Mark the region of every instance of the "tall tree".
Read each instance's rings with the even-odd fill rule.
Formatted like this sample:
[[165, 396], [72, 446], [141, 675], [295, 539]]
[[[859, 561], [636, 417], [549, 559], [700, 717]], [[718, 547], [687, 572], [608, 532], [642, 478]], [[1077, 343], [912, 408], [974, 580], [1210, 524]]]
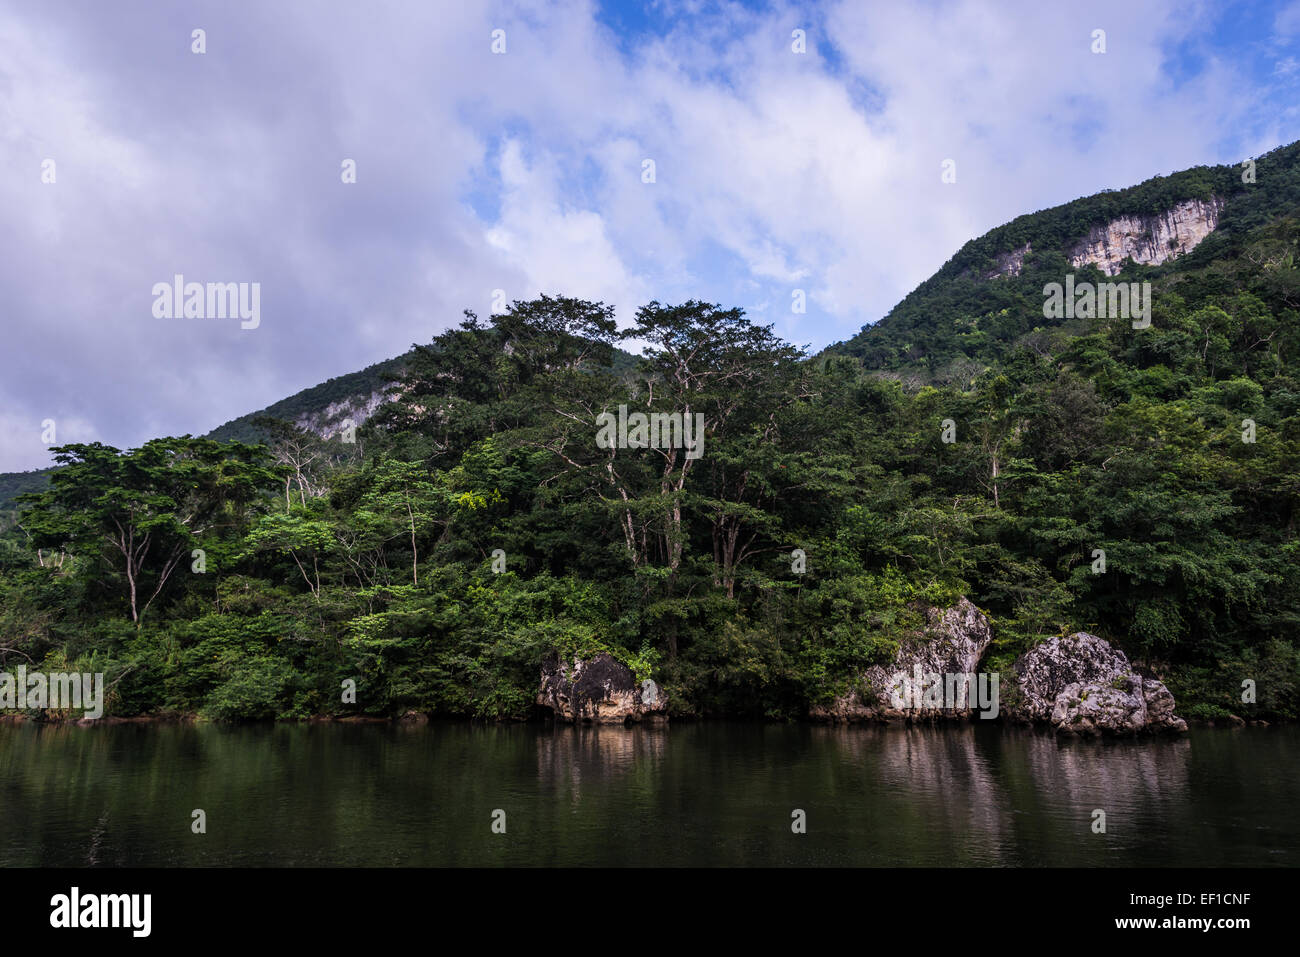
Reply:
[[53, 473], [47, 491], [21, 496], [25, 504], [24, 523], [36, 546], [99, 552], [123, 578], [131, 619], [139, 626], [146, 612], [166, 587], [177, 567], [204, 535], [220, 529], [237, 534], [247, 522], [249, 506], [280, 482], [280, 475], [265, 461], [265, 448], [237, 443], [226, 444], [186, 436], [153, 440], [136, 450], [123, 451], [98, 443], [65, 445], [52, 450], [61, 468]]

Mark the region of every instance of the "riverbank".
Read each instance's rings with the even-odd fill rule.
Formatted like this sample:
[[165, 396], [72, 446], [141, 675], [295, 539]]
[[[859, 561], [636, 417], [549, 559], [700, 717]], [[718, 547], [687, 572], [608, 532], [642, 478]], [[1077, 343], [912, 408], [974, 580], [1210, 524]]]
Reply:
[[[1125, 737], [1186, 733], [1190, 723], [1176, 713], [1175, 697], [1156, 673], [1133, 665], [1123, 651], [1098, 636], [1083, 632], [1051, 637], [1036, 644], [1007, 667], [992, 670], [993, 627], [985, 612], [963, 597], [949, 607], [917, 607], [920, 624], [899, 643], [891, 661], [840, 682], [841, 692], [810, 703], [798, 718], [809, 723], [840, 724], [925, 725], [967, 721], [1050, 728], [1060, 736]], [[558, 723], [624, 725], [744, 715], [697, 714], [653, 678], [608, 651], [582, 657], [550, 653], [541, 660], [531, 709], [496, 721], [552, 720]], [[201, 711], [100, 718], [78, 718], [73, 709], [48, 709], [35, 720], [81, 724], [159, 722], [243, 721], [243, 713]], [[431, 712], [409, 707], [399, 715], [325, 713], [292, 718], [293, 723], [424, 723], [435, 717], [466, 718], [464, 714]], [[1193, 715], [1208, 727], [1268, 726], [1270, 720], [1225, 712]], [[354, 680], [343, 681], [343, 707], [356, 704]]]
[[[0, 724], [70, 725], [82, 727], [102, 727], [124, 725], [222, 725], [226, 726], [328, 724], [351, 725], [423, 725], [433, 723], [476, 725], [547, 725], [573, 726], [575, 722], [559, 720], [552, 716], [486, 719], [460, 715], [408, 712], [394, 716], [352, 715], [316, 715], [304, 718], [249, 719], [237, 720], [208, 718], [196, 713], [173, 713], [125, 716], [108, 715], [97, 719], [31, 714], [0, 714]], [[967, 725], [1048, 730], [1053, 727], [1049, 721], [1032, 722], [1016, 719], [997, 719], [986, 722], [977, 718], [963, 717], [938, 718], [931, 716], [916, 720], [883, 719], [867, 721], [835, 722], [811, 716], [788, 720], [739, 715], [700, 715], [682, 714], [646, 722], [650, 726], [661, 726], [729, 722], [758, 725], [788, 725], [904, 728], [909, 727], [941, 728]], [[1294, 724], [1286, 720], [1247, 719], [1234, 715], [1216, 719], [1187, 718], [1189, 728], [1266, 728]], [[642, 725], [632, 721], [617, 723], [586, 720], [575, 724], [582, 727], [634, 728]]]

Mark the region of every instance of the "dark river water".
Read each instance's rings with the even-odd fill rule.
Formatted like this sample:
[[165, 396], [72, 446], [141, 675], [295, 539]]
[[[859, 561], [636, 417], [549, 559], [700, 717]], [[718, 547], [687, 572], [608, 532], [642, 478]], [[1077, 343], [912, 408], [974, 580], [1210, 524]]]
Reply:
[[[77, 866], [800, 865], [905, 866], [914, 865], [1295, 866], [1300, 856], [1300, 728], [1198, 729], [1178, 739], [1059, 742], [1047, 733], [979, 725], [947, 728], [830, 727], [709, 722], [633, 729], [439, 723], [423, 726], [310, 724], [239, 727], [154, 725], [98, 727], [0, 725], [0, 866]], [[193, 810], [206, 813], [206, 834], [192, 833]], [[792, 832], [795, 810], [804, 811], [806, 833]], [[1105, 833], [1094, 833], [1094, 810], [1105, 811]], [[505, 833], [492, 832], [496, 811], [503, 811]]]

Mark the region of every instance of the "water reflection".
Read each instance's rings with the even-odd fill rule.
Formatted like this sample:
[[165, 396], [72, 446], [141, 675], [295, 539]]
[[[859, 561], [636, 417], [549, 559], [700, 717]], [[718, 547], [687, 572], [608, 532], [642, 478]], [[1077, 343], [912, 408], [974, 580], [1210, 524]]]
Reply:
[[[0, 866], [235, 865], [869, 865], [1247, 865], [1296, 863], [1300, 834], [1292, 810], [1300, 800], [1297, 729], [1199, 730], [1181, 738], [1120, 741], [1059, 741], [1048, 733], [973, 724], [946, 728], [703, 723], [633, 728], [446, 724], [415, 726], [278, 725], [235, 728], [155, 725], [102, 727], [0, 725]], [[207, 812], [208, 833], [195, 836], [189, 827], [195, 807]], [[794, 811], [806, 814], [807, 833], [792, 833]], [[505, 812], [506, 834], [490, 830], [496, 811]], [[1093, 811], [1105, 811], [1106, 833], [1093, 830]]]
[[669, 731], [666, 725], [635, 726], [630, 728], [591, 726], [557, 726], [535, 738], [538, 783], [542, 791], [575, 802], [581, 801], [583, 779], [594, 780], [598, 787], [633, 774], [649, 781], [657, 777], [667, 748]]

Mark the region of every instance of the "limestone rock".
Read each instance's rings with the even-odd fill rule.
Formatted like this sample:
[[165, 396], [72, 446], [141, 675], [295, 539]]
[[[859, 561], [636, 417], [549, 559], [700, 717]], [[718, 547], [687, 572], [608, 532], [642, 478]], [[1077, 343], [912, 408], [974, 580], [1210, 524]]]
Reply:
[[[1103, 225], [1094, 227], [1067, 251], [1071, 267], [1078, 268], [1093, 264], [1110, 277], [1119, 273], [1125, 260], [1130, 257], [1138, 264], [1157, 265], [1176, 258], [1190, 251], [1216, 228], [1225, 203], [1221, 198], [1212, 197], [1207, 200], [1192, 199], [1179, 203], [1160, 215], [1122, 216]], [[1021, 275], [1027, 255], [1032, 251], [1029, 243], [1022, 247], [997, 253], [992, 269], [982, 274], [984, 280]]]
[[562, 661], [554, 654], [543, 662], [540, 688], [537, 700], [539, 706], [550, 709], [557, 720], [572, 723], [622, 724], [666, 716], [668, 701], [666, 694], [653, 680], [647, 680], [638, 685], [631, 670], [612, 656], [602, 652], [588, 659], [575, 658], [572, 662]]
[[1125, 654], [1097, 636], [1080, 632], [1069, 636], [1053, 638], [1032, 649], [1014, 663], [1017, 684], [1015, 716], [1030, 722], [1050, 722], [1060, 733], [1092, 735], [1104, 734], [1127, 735], [1153, 731], [1187, 731], [1186, 722], [1174, 714], [1175, 700], [1162, 681], [1135, 675]]
[[1025, 258], [1032, 251], [1031, 244], [1027, 243], [1022, 247], [1006, 252], [1000, 253], [995, 256], [995, 263], [992, 270], [984, 274], [983, 278], [992, 279], [1007, 276], [1018, 276], [1023, 270]]
[[1104, 274], [1113, 276], [1119, 272], [1125, 259], [1130, 257], [1138, 264], [1156, 265], [1176, 258], [1192, 249], [1216, 228], [1225, 202], [1215, 196], [1206, 201], [1195, 199], [1183, 201], [1159, 216], [1123, 216], [1100, 227], [1094, 227], [1070, 252], [1070, 264], [1076, 268], [1095, 263]]
[[863, 675], [867, 690], [864, 695], [855, 690], [834, 700], [830, 705], [810, 708], [810, 718], [834, 722], [925, 720], [945, 718], [969, 719], [970, 710], [966, 701], [954, 708], [931, 707], [899, 709], [890, 693], [896, 674], [914, 675], [918, 666], [922, 675], [974, 674], [982, 657], [992, 638], [989, 622], [983, 613], [969, 600], [963, 598], [949, 610], [933, 608], [927, 611], [927, 624], [922, 632], [903, 640], [893, 662], [887, 667], [873, 666]]

